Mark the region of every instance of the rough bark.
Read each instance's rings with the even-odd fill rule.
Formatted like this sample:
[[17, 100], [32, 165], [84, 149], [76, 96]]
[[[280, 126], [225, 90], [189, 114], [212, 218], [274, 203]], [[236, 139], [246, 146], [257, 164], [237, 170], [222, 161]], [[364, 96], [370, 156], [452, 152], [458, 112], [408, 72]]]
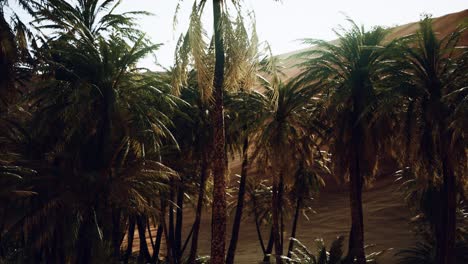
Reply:
[[225, 178], [225, 164], [226, 160], [225, 153], [225, 138], [223, 106], [223, 96], [224, 68], [225, 59], [223, 39], [222, 20], [222, 0], [213, 0], [214, 29], [215, 57], [214, 82], [213, 88], [214, 105], [212, 114], [213, 124], [213, 172], [214, 182], [212, 214], [211, 258], [211, 263], [216, 264], [224, 264], [225, 256], [226, 214], [226, 202], [225, 191], [226, 187]]
[[238, 195], [236, 211], [232, 231], [231, 238], [226, 260], [226, 264], [233, 264], [240, 230], [240, 225], [242, 217], [246, 184], [247, 177], [248, 159], [248, 152], [249, 142], [248, 137], [245, 137], [243, 145], [243, 159], [241, 167], [241, 176]]

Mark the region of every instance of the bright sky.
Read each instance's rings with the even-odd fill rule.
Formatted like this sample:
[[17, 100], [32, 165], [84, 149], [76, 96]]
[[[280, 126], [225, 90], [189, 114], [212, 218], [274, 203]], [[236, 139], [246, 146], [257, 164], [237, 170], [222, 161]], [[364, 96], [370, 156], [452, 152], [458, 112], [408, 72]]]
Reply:
[[[279, 2], [271, 0], [244, 0], [244, 9], [254, 10], [257, 21], [257, 30], [260, 40], [269, 42], [275, 54], [280, 54], [299, 49], [301, 45], [298, 39], [307, 38], [316, 38], [331, 40], [335, 38], [332, 29], [341, 24], [345, 25], [343, 12], [359, 24], [370, 26], [378, 25], [387, 26], [401, 25], [410, 22], [417, 21], [422, 13], [429, 13], [435, 17], [464, 10], [468, 7], [467, 0], [369, 0], [283, 0]], [[166, 67], [172, 65], [175, 46], [178, 37], [186, 27], [193, 0], [183, 0], [181, 10], [178, 16], [178, 23], [177, 32], [173, 31], [173, 18], [178, 0], [124, 0], [120, 10], [143, 10], [151, 12], [155, 15], [141, 19], [141, 27], [155, 42], [164, 44], [156, 54], [159, 63]], [[211, 16], [205, 19], [205, 27], [212, 27]], [[152, 59], [143, 63], [152, 68]], [[211, 13], [211, 6], [207, 6], [206, 14]]]
[[[422, 13], [429, 13], [435, 17], [464, 10], [468, 7], [467, 0], [371, 0], [283, 0], [279, 2], [272, 0], [243, 0], [245, 9], [254, 11], [257, 19], [257, 30], [260, 40], [269, 42], [275, 55], [303, 48], [297, 39], [308, 38], [316, 38], [331, 40], [335, 38], [332, 29], [341, 24], [346, 26], [344, 13], [350, 17], [359, 24], [363, 24], [370, 27], [375, 25], [392, 26], [417, 21]], [[140, 19], [141, 27], [155, 43], [165, 44], [156, 53], [158, 63], [165, 67], [172, 66], [175, 46], [179, 35], [186, 29], [193, 0], [182, 0], [182, 7], [178, 16], [178, 25], [175, 33], [173, 29], [173, 20], [176, 7], [179, 0], [123, 0], [118, 12], [142, 10], [151, 12], [155, 15]], [[211, 29], [212, 25], [211, 16], [211, 5], [207, 5], [206, 10], [205, 27]], [[155, 63], [150, 58], [143, 62], [144, 66], [155, 69]]]

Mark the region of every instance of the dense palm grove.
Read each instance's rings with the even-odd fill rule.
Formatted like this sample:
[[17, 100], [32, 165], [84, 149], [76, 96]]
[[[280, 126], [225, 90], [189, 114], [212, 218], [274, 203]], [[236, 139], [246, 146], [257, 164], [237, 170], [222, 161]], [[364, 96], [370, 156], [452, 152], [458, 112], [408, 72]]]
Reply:
[[[0, 263], [234, 263], [243, 214], [254, 219], [263, 261], [279, 263], [370, 263], [379, 254], [365, 252], [362, 189], [378, 172], [381, 164], [394, 164], [410, 207], [422, 216], [416, 224], [420, 235], [420, 243], [395, 255], [395, 263], [468, 263], [468, 234], [466, 230], [467, 146], [465, 135], [468, 124], [468, 49], [459, 45], [463, 27], [444, 37], [433, 31], [430, 17], [423, 17], [416, 34], [393, 40], [388, 39], [389, 30], [379, 27], [368, 30], [349, 21], [350, 29], [339, 31], [337, 43], [305, 39], [312, 48], [297, 55], [301, 72], [297, 77], [286, 79], [277, 58], [270, 54], [268, 45], [257, 40], [253, 16], [245, 15], [241, 1], [213, 0], [213, 11], [205, 7], [206, 1], [194, 1], [192, 13], [188, 19], [189, 27], [178, 43], [173, 67], [163, 72], [154, 72], [139, 67], [139, 62], [159, 49], [138, 28], [137, 17], [149, 15], [145, 12], [116, 13], [119, 0], [40, 1], [28, 0], [15, 1], [34, 18], [30, 24], [24, 24], [14, 12], [5, 12], [12, 2], [0, 0]], [[316, 253], [295, 239], [300, 216], [328, 179], [348, 184], [352, 223], [346, 250], [343, 236], [333, 242], [329, 250], [322, 244]], [[201, 219], [205, 208], [212, 208], [211, 258], [198, 254]], [[233, 159], [241, 161], [239, 180], [227, 185], [228, 165]], [[206, 12], [213, 12], [213, 36], [208, 36], [201, 21]], [[228, 203], [232, 208], [233, 227], [227, 226]], [[185, 221], [194, 221], [191, 230], [182, 230]], [[291, 221], [292, 230], [285, 230], [285, 221]], [[270, 230], [265, 238], [264, 228]]]

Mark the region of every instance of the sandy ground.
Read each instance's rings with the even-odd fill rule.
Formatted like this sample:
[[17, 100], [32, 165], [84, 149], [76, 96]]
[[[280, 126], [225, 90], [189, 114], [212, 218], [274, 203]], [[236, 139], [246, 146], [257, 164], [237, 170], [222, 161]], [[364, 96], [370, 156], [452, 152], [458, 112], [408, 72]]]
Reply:
[[[365, 241], [366, 245], [375, 244], [372, 248], [368, 249], [367, 253], [387, 249], [391, 249], [378, 258], [379, 264], [391, 264], [395, 263], [394, 255], [399, 249], [407, 247], [413, 244], [415, 240], [409, 222], [411, 215], [407, 207], [403, 202], [397, 187], [392, 178], [378, 180], [374, 187], [367, 189], [363, 195], [364, 203]], [[348, 235], [350, 224], [350, 217], [348, 195], [345, 190], [323, 190], [321, 194], [313, 203], [313, 209], [317, 214], [309, 214], [309, 220], [302, 216], [298, 228], [298, 239], [310, 249], [315, 249], [314, 239], [322, 237], [328, 246], [333, 239], [340, 235]], [[257, 237], [253, 219], [245, 218], [241, 226], [240, 235], [236, 257], [236, 263], [258, 263], [262, 258], [262, 253]], [[210, 234], [211, 212], [205, 211], [203, 215], [199, 245], [201, 255], [209, 255], [210, 249]], [[187, 211], [184, 220], [184, 237], [187, 235], [193, 222], [192, 211]], [[285, 239], [289, 237], [291, 227], [287, 224], [284, 235]], [[138, 236], [135, 236], [135, 250], [138, 250]], [[230, 234], [232, 223], [228, 223], [228, 234]], [[264, 237], [267, 237], [267, 230], [264, 230]]]

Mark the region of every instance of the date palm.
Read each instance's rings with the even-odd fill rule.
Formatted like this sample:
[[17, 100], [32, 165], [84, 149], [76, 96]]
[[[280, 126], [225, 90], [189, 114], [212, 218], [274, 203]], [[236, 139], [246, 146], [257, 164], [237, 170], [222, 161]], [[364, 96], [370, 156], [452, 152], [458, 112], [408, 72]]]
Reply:
[[[51, 224], [37, 237], [42, 244], [38, 250], [45, 254], [44, 258], [52, 257], [57, 262], [64, 262], [64, 257], [75, 262], [88, 263], [93, 255], [100, 252], [99, 248], [109, 242], [113, 246], [115, 255], [119, 254], [122, 224], [127, 214], [156, 215], [154, 204], [159, 204], [158, 198], [160, 193], [164, 192], [167, 179], [173, 172], [157, 161], [162, 143], [174, 144], [169, 128], [171, 124], [170, 117], [178, 99], [170, 94], [170, 85], [162, 81], [159, 75], [137, 67], [137, 61], [156, 50], [158, 46], [147, 42], [142, 35], [137, 34], [130, 38], [124, 33], [103, 34], [98, 29], [92, 34], [67, 34], [71, 29], [85, 32], [91, 28], [86, 19], [70, 20], [51, 19], [48, 14], [66, 12], [66, 8], [61, 10], [51, 2], [48, 6], [38, 6], [35, 12], [41, 19], [52, 23], [69, 22], [65, 25], [57, 24], [56, 38], [48, 39], [39, 50], [41, 82], [28, 99], [31, 103], [29, 110], [33, 112], [32, 119], [26, 126], [34, 129], [15, 130], [21, 135], [13, 138], [39, 138], [41, 145], [34, 149], [39, 152], [35, 157], [43, 161], [37, 170], [40, 175], [53, 177], [54, 181], [38, 181], [35, 185], [41, 198], [36, 202], [32, 212], [26, 211], [25, 220], [18, 222], [17, 227], [30, 222], [39, 224], [26, 231], [37, 232], [42, 225], [44, 215], [51, 214], [50, 221], [64, 219], [71, 220], [62, 223], [56, 230], [62, 232], [49, 234]], [[75, 226], [77, 235], [72, 239], [66, 239], [64, 230]], [[67, 240], [72, 242], [64, 247], [55, 247], [54, 242]], [[58, 210], [59, 215], [50, 213], [64, 204], [69, 205], [66, 210]], [[102, 225], [108, 222], [115, 215], [117, 220], [111, 225]], [[91, 1], [82, 1], [82, 5], [94, 3]], [[69, 254], [64, 254], [64, 249], [70, 249]], [[35, 132], [33, 136], [27, 135], [29, 131]], [[30, 155], [25, 147], [24, 155]], [[51, 257], [44, 252], [53, 252]], [[106, 243], [99, 242], [100, 236]], [[95, 245], [97, 250], [93, 250], [91, 245]], [[122, 217], [122, 211], [128, 213]]]
[[411, 169], [416, 175], [436, 184], [441, 183], [440, 200], [442, 204], [435, 232], [437, 243], [436, 259], [437, 263], [455, 263], [454, 251], [456, 236], [456, 223], [457, 191], [463, 183], [466, 169], [466, 141], [463, 129], [466, 125], [467, 94], [466, 85], [468, 79], [466, 73], [468, 69], [468, 48], [459, 45], [460, 40], [465, 31], [461, 26], [445, 37], [439, 37], [432, 27], [432, 21], [431, 17], [425, 17], [419, 24], [419, 29], [417, 33], [408, 37], [406, 44], [402, 49], [401, 66], [407, 71], [408, 76], [405, 90], [400, 89], [407, 101], [406, 124], [404, 131], [406, 146], [405, 164], [411, 164]]
[[301, 86], [294, 82], [284, 83], [278, 82], [271, 87], [266, 85], [265, 110], [263, 116], [258, 118], [262, 123], [259, 128], [259, 132], [255, 135], [254, 140], [258, 143], [253, 155], [259, 164], [259, 168], [263, 168], [264, 172], [272, 175], [272, 181], [273, 191], [271, 209], [272, 209], [273, 235], [276, 263], [282, 263], [281, 257], [283, 254], [282, 228], [281, 219], [282, 206], [284, 199], [285, 182], [294, 176], [290, 173], [295, 171], [295, 166], [299, 155], [310, 145], [302, 143], [302, 139], [308, 135], [307, 128], [309, 124], [305, 122], [310, 104], [310, 94]]
[[[193, 65], [197, 72], [198, 85], [202, 92], [202, 97], [206, 102], [211, 101], [211, 114], [213, 132], [212, 155], [212, 169], [214, 182], [213, 193], [211, 263], [225, 263], [226, 211], [226, 182], [225, 178], [226, 164], [224, 110], [224, 93], [227, 88], [236, 89], [239, 79], [243, 77], [242, 71], [235, 69], [245, 61], [239, 59], [238, 54], [245, 54], [242, 49], [246, 46], [235, 46], [246, 39], [247, 32], [241, 29], [244, 27], [242, 15], [238, 17], [234, 23], [229, 16], [227, 5], [229, 1], [217, 0], [212, 0], [213, 16], [213, 30], [214, 34], [212, 44], [208, 47], [200, 19], [207, 0], [195, 1], [194, 2], [188, 33], [184, 36], [181, 47], [182, 54], [177, 55], [178, 62], [176, 67], [177, 75], [175, 87], [179, 87], [187, 67], [189, 58], [193, 59]], [[236, 1], [231, 1], [236, 7], [240, 7], [240, 3]]]
[[[359, 264], [365, 263], [363, 214], [362, 201], [362, 189], [366, 178], [374, 174], [378, 156], [385, 139], [385, 133], [379, 125], [386, 122], [379, 122], [379, 106], [385, 97], [385, 89], [391, 82], [391, 78], [398, 75], [391, 59], [392, 53], [390, 47], [392, 43], [385, 45], [384, 40], [387, 34], [387, 30], [377, 27], [367, 31], [350, 20], [352, 28], [341, 33], [337, 32], [339, 38], [336, 44], [323, 41], [311, 40], [305, 40], [305, 43], [316, 46], [309, 50], [303, 52], [298, 56], [304, 61], [298, 65], [304, 70], [299, 77], [301, 81], [319, 89], [318, 95], [324, 102], [324, 115], [331, 130], [330, 145], [330, 151], [333, 156], [334, 172], [345, 179], [349, 179], [351, 216], [352, 222], [349, 243], [348, 257], [350, 261], [356, 259]], [[389, 126], [393, 123], [388, 121]]]

